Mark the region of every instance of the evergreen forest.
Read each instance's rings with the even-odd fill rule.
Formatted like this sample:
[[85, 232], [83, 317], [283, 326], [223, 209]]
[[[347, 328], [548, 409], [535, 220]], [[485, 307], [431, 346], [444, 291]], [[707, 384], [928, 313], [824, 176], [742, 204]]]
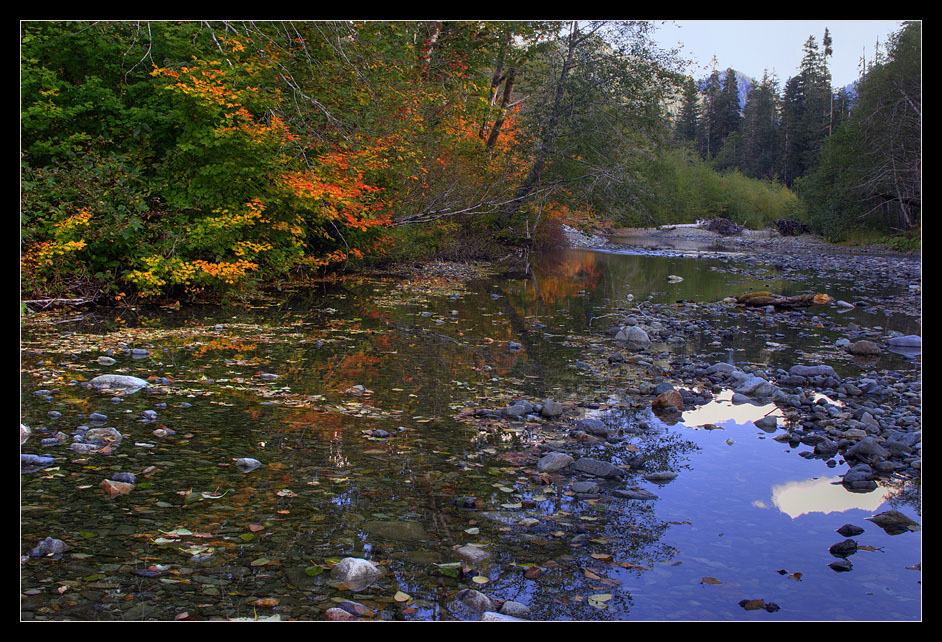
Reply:
[[436, 259], [465, 260], [495, 258], [517, 249], [548, 247], [562, 243], [562, 228], [646, 227], [721, 217], [757, 230], [782, 219], [799, 221], [832, 243], [874, 238], [911, 248], [919, 242], [921, 226], [921, 22], [907, 22], [863, 61], [853, 89], [833, 87], [827, 65], [833, 53], [829, 34], [808, 35], [799, 72], [781, 84], [772, 76], [751, 83], [742, 101], [734, 71], [714, 69], [705, 79], [686, 77], [681, 53], [655, 47], [651, 22], [463, 21], [25, 21], [20, 24], [20, 297], [30, 299], [77, 297], [100, 302], [163, 298], [210, 299], [359, 264]]

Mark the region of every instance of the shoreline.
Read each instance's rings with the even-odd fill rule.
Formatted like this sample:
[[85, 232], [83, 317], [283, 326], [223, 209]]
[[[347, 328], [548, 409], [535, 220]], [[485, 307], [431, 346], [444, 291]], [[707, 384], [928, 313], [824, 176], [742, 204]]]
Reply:
[[921, 259], [921, 252], [903, 252], [879, 245], [867, 246], [845, 246], [833, 244], [809, 233], [796, 236], [783, 236], [773, 229], [758, 230], [744, 229], [740, 234], [726, 236], [700, 227], [683, 225], [669, 225], [645, 228], [616, 228], [586, 233], [564, 224], [563, 229], [569, 247], [576, 248], [614, 251], [645, 246], [655, 248], [662, 244], [662, 249], [685, 249], [672, 247], [686, 243], [693, 245], [702, 244], [716, 244], [715, 251], [794, 252], [825, 252], [839, 254], [888, 255]]

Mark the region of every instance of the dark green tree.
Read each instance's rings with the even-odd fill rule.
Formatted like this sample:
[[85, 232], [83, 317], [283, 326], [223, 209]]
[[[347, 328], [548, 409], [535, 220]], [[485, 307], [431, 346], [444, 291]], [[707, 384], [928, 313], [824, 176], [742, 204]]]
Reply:
[[799, 183], [799, 192], [806, 203], [815, 228], [833, 238], [839, 238], [855, 227], [874, 227], [898, 232], [916, 229], [921, 225], [921, 163], [922, 43], [921, 22], [908, 22], [888, 40], [885, 56], [867, 67], [858, 83], [859, 100], [848, 117], [825, 142], [820, 165]]
[[697, 88], [695, 83], [692, 79], [688, 78], [684, 84], [684, 87], [680, 112], [675, 125], [675, 139], [682, 141], [695, 142], [697, 137], [697, 128], [700, 111], [700, 93]]
[[751, 85], [744, 110], [742, 128], [743, 148], [741, 170], [749, 177], [771, 179], [776, 177], [779, 168], [778, 164], [781, 153], [781, 129], [779, 100], [776, 81], [765, 73], [761, 82]]

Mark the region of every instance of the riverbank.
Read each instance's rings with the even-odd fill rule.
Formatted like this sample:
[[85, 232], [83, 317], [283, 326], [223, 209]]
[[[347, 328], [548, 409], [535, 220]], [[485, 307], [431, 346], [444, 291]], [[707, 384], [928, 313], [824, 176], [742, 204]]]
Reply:
[[812, 234], [784, 236], [772, 229], [757, 230], [745, 229], [734, 235], [723, 235], [701, 227], [684, 225], [670, 225], [648, 228], [613, 228], [586, 233], [564, 224], [563, 229], [567, 241], [571, 247], [614, 251], [646, 242], [655, 245], [660, 242], [668, 246], [682, 242], [713, 244], [718, 249], [745, 251], [813, 251], [823, 251], [839, 254], [887, 254], [916, 257], [917, 253], [896, 251], [883, 245], [859, 246], [846, 246], [832, 244]]

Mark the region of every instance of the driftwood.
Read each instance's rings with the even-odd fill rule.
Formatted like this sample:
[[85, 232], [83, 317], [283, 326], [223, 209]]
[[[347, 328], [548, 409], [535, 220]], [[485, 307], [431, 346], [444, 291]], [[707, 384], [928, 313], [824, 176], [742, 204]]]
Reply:
[[825, 304], [831, 301], [831, 297], [826, 294], [805, 294], [794, 296], [785, 296], [765, 291], [746, 293], [736, 298], [737, 303], [751, 307], [762, 307], [770, 305], [783, 308], [804, 307]]
[[75, 306], [89, 304], [93, 303], [93, 300], [87, 299], [77, 299], [54, 298], [52, 299], [26, 300], [21, 300], [21, 303], [40, 307], [41, 310], [51, 306], [64, 305], [71, 305]]

